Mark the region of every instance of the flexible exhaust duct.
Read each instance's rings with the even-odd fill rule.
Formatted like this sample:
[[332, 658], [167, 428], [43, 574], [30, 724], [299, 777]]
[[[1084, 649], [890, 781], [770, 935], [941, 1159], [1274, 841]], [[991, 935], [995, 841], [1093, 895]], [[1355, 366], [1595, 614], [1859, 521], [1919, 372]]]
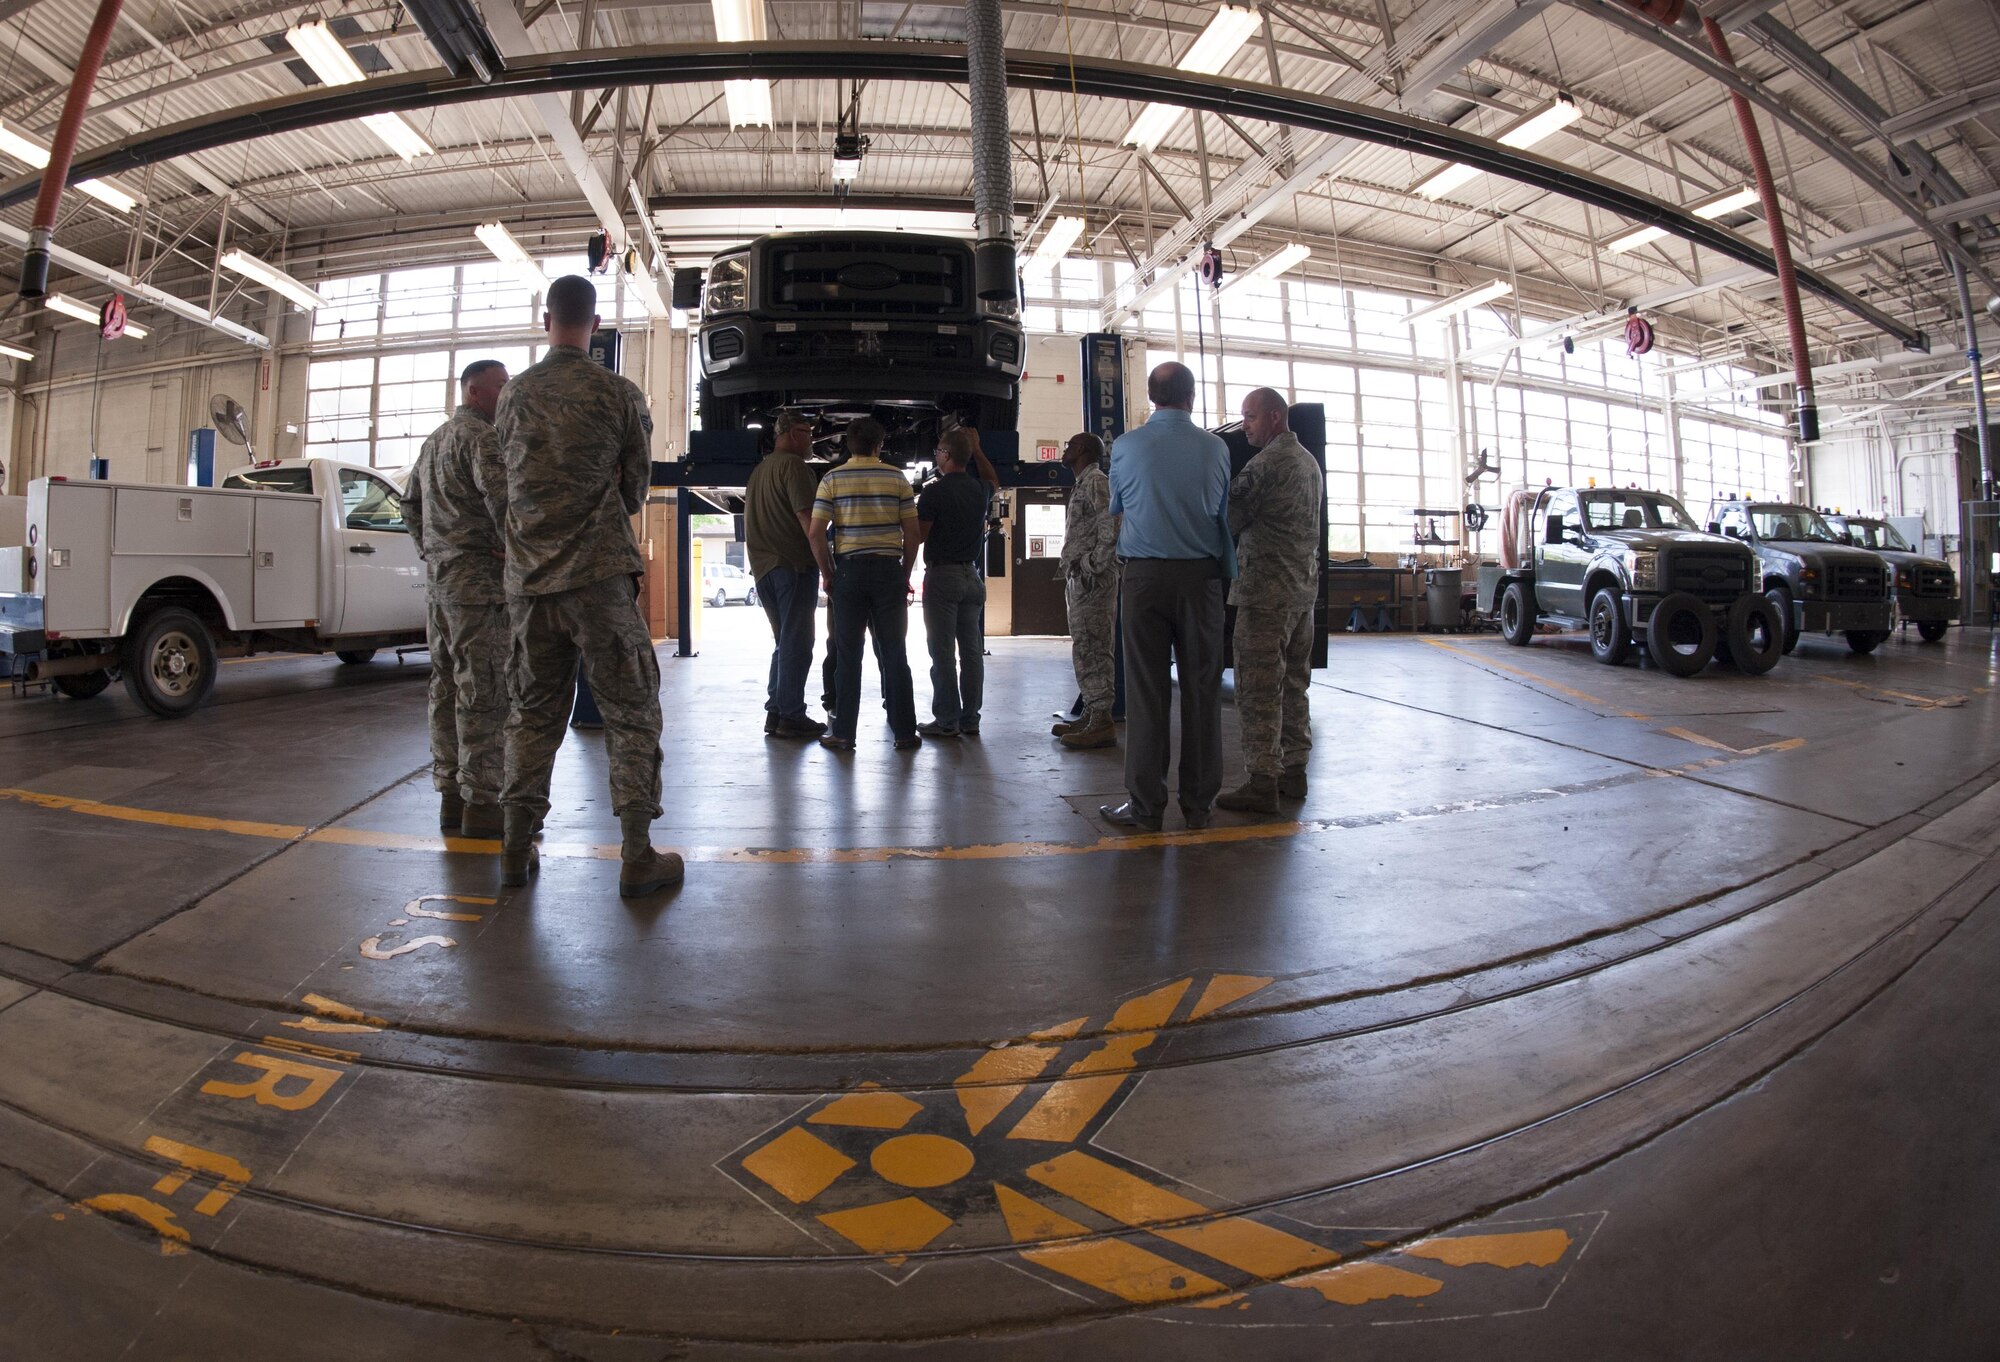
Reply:
[[1018, 294], [1012, 214], [1013, 197], [1003, 28], [999, 0], [966, 0], [967, 51], [974, 173], [975, 273], [978, 296], [989, 301], [1013, 300]]
[[62, 194], [72, 161], [80, 128], [100, 67], [122, 7], [122, 0], [102, 0], [80, 54], [50, 149], [30, 227], [28, 245], [23, 261], [19, 291], [23, 298], [37, 299], [46, 295], [54, 227]]
[[[1991, 500], [1994, 494], [1994, 475], [1982, 356], [1977, 336], [1977, 315], [1973, 309], [1966, 272], [1961, 262], [1953, 258], [1949, 262], [1952, 269], [1958, 298], [1965, 326], [1967, 354], [1970, 366], [1977, 442], [1980, 458], [1980, 500]], [[2000, 316], [2000, 295], [1988, 303], [1996, 316]]]

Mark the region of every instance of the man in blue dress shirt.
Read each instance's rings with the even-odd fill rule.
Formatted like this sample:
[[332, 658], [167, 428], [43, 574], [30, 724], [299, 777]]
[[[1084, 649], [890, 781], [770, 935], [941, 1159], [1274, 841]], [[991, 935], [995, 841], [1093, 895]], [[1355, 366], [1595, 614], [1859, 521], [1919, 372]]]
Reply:
[[1109, 822], [1156, 832], [1162, 825], [1172, 744], [1170, 658], [1179, 668], [1181, 733], [1178, 797], [1188, 827], [1206, 827], [1222, 780], [1221, 707], [1225, 582], [1235, 574], [1234, 552], [1226, 520], [1231, 461], [1224, 441], [1194, 423], [1195, 377], [1185, 365], [1168, 362], [1150, 373], [1147, 392], [1155, 410], [1146, 424], [1116, 439], [1111, 456], [1111, 513], [1121, 517], [1117, 552], [1123, 563], [1121, 602], [1127, 678], [1126, 804], [1100, 807]]

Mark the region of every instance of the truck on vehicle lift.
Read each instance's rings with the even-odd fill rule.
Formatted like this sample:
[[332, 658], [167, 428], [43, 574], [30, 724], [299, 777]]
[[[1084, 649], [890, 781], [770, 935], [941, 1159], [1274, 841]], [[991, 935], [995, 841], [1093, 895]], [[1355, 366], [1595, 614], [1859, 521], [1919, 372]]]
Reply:
[[385, 476], [365, 467], [317, 458], [260, 463], [231, 474], [216, 488], [39, 479], [29, 483], [25, 545], [0, 550], [0, 673], [20, 685], [46, 682], [75, 699], [95, 696], [120, 674], [135, 701], [163, 717], [182, 717], [200, 706], [214, 686], [220, 658], [269, 651], [332, 652], [345, 664], [365, 663], [381, 647], [423, 646], [426, 638], [426, 571], [403, 519], [400, 492]]
[[1915, 622], [1921, 637], [1928, 642], [1941, 642], [1959, 612], [1955, 572], [1946, 561], [1925, 555], [1907, 541], [1894, 526], [1879, 518], [1833, 514], [1824, 516], [1829, 526], [1847, 543], [1875, 553], [1889, 563], [1894, 570], [1897, 608], [1901, 618]]
[[1792, 653], [1802, 632], [1843, 633], [1852, 652], [1867, 655], [1890, 636], [1895, 616], [1894, 571], [1881, 555], [1848, 545], [1812, 507], [1792, 503], [1737, 500], [1732, 497], [1712, 504], [1710, 526], [1750, 548], [1759, 560], [1763, 589], [1784, 622], [1784, 652]]
[[[813, 412], [836, 430], [858, 416], [873, 415], [889, 430], [885, 454], [900, 461], [929, 456], [942, 430], [953, 423], [987, 431], [1013, 431], [1018, 417], [1018, 388], [1026, 353], [1016, 300], [982, 300], [976, 291], [971, 243], [949, 237], [857, 229], [770, 234], [717, 255], [700, 287], [698, 409], [703, 432], [767, 428], [776, 412], [789, 407]], [[692, 303], [691, 291], [676, 278], [677, 302]]]
[[1504, 640], [1519, 647], [1530, 643], [1538, 622], [1588, 629], [1591, 652], [1598, 662], [1616, 666], [1641, 645], [1662, 671], [1690, 677], [1719, 656], [1751, 676], [1769, 671], [1781, 657], [1781, 617], [1757, 587], [1757, 559], [1743, 544], [1701, 531], [1674, 497], [1636, 489], [1543, 487], [1517, 490], [1508, 497], [1501, 527], [1501, 564], [1479, 569], [1476, 603], [1480, 612], [1496, 616]]

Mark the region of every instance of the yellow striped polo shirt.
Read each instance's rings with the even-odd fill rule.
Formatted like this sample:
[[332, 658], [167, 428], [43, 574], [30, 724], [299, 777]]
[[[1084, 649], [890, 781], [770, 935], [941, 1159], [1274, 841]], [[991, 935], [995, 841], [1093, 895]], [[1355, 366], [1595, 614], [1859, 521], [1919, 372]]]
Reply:
[[812, 512], [814, 520], [829, 523], [832, 552], [840, 558], [860, 553], [902, 557], [904, 524], [918, 518], [913, 492], [903, 473], [876, 458], [855, 457], [828, 472], [821, 479]]

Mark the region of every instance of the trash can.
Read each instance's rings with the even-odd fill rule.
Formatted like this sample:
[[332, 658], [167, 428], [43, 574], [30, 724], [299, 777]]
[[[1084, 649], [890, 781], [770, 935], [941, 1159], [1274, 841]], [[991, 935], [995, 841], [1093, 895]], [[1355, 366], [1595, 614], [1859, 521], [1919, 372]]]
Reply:
[[1463, 570], [1458, 568], [1432, 568], [1425, 571], [1428, 627], [1433, 630], [1458, 630], [1461, 624]]

